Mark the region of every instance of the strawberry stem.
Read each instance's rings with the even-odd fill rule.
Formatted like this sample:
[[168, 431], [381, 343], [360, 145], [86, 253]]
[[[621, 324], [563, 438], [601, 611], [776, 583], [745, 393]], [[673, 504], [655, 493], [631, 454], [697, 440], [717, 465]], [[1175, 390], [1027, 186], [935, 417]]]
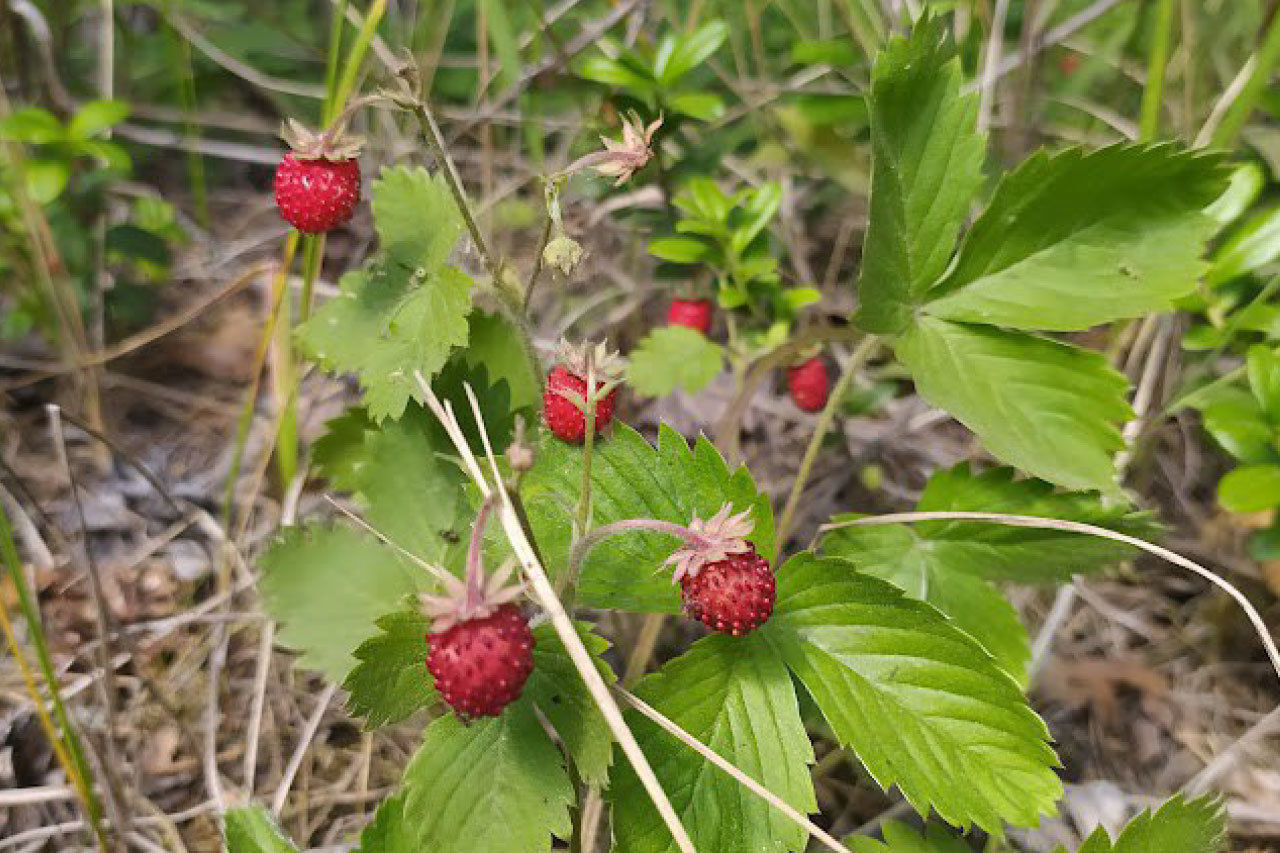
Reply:
[[713, 543], [689, 528], [672, 522], [653, 519], [627, 519], [602, 526], [584, 535], [574, 544], [570, 554], [564, 585], [571, 589], [575, 588], [585, 558], [596, 546], [606, 539], [616, 536], [638, 531], [650, 531], [678, 538], [698, 549], [708, 547]]
[[470, 539], [466, 558], [464, 612], [471, 612], [482, 604], [484, 592], [484, 577], [481, 563], [483, 535], [486, 524], [497, 500], [489, 497], [481, 503]]

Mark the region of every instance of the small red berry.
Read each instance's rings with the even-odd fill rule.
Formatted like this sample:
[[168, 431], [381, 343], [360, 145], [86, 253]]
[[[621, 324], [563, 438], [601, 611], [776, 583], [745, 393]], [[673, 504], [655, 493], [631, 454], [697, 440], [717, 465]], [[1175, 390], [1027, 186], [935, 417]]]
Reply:
[[700, 332], [705, 335], [711, 330], [713, 309], [712, 302], [706, 299], [682, 299], [678, 298], [672, 300], [668, 310], [667, 322], [671, 326], [684, 326]]
[[822, 410], [827, 402], [830, 389], [830, 383], [825, 362], [819, 356], [815, 356], [787, 369], [787, 380], [789, 393], [797, 407], [806, 412], [817, 412]]
[[[585, 401], [587, 392], [586, 373], [592, 373], [595, 379], [593, 391], [597, 391], [608, 383], [616, 382], [622, 371], [617, 356], [610, 353], [604, 344], [574, 346], [562, 341], [559, 347], [558, 363], [547, 376], [543, 396], [543, 416], [546, 424], [553, 434], [567, 442], [578, 444], [583, 443], [586, 429], [585, 416], [577, 401]], [[594, 429], [597, 435], [608, 427], [613, 418], [617, 392], [616, 386], [596, 403]]]
[[426, 634], [428, 649], [426, 665], [442, 698], [463, 719], [498, 715], [505, 707], [518, 698], [533, 668], [533, 634], [516, 604], [504, 604], [486, 616], [459, 621], [446, 630]]
[[696, 574], [687, 574], [680, 581], [685, 613], [715, 631], [741, 636], [764, 624], [772, 613], [776, 592], [774, 576], [767, 561], [748, 544], [748, 550], [732, 554], [721, 560], [704, 564]]
[[282, 217], [302, 233], [324, 233], [343, 225], [350, 219], [359, 200], [361, 183], [357, 161], [353, 159], [301, 159], [291, 152], [286, 154], [277, 169], [275, 177], [275, 196]]
[[1078, 71], [1082, 64], [1082, 57], [1077, 53], [1072, 52], [1066, 54], [1061, 58], [1060, 65], [1062, 72], [1067, 76], [1073, 75]]

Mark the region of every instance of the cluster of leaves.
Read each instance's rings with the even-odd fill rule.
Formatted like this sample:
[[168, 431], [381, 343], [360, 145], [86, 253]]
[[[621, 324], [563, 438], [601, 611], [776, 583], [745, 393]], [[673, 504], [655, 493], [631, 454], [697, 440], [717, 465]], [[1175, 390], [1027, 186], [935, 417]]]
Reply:
[[1230, 511], [1244, 513], [1260, 512], [1280, 505], [1280, 359], [1271, 347], [1259, 343], [1248, 350], [1246, 360], [1247, 389], [1230, 384], [1204, 390], [1194, 398], [1202, 412], [1205, 428], [1223, 449], [1241, 464], [1219, 481], [1218, 501]]

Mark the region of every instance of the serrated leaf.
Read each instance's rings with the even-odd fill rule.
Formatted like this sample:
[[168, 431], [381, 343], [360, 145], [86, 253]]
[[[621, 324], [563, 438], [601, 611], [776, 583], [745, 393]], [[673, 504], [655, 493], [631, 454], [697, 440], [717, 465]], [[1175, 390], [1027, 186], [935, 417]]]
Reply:
[[1169, 309], [1173, 300], [1190, 292], [1208, 266], [1202, 260], [1205, 244], [1219, 226], [1204, 210], [1224, 190], [1227, 178], [1220, 155], [1183, 151], [1170, 144], [1146, 145], [1120, 144], [1089, 152], [1076, 148], [1057, 153], [1037, 152], [1002, 180], [990, 204], [968, 234], [953, 268], [930, 293], [924, 310], [935, 317], [1027, 329], [1077, 330], [1116, 320]]
[[419, 370], [430, 380], [443, 365], [453, 348], [467, 342], [471, 279], [459, 270], [444, 268], [417, 275], [428, 267], [413, 269], [389, 262], [343, 275], [339, 295], [321, 307], [297, 330], [302, 347], [328, 370], [355, 372], [366, 393], [365, 400], [370, 416], [376, 420], [400, 416], [410, 399], [423, 401], [413, 376]]
[[[608, 725], [554, 628], [546, 623], [534, 629], [534, 667], [523, 693], [546, 717], [558, 734], [583, 781], [592, 785], [604, 785], [612, 759], [612, 735]], [[606, 683], [611, 684], [617, 680], [613, 672], [600, 657], [609, 646], [609, 642], [592, 631], [592, 625], [578, 622], [575, 627]]]
[[312, 465], [320, 475], [327, 479], [332, 488], [345, 491], [354, 491], [358, 490], [357, 471], [364, 461], [366, 433], [373, 425], [363, 407], [355, 406], [325, 423], [325, 432], [313, 442], [311, 450]]
[[342, 685], [349, 694], [347, 708], [352, 714], [365, 717], [369, 729], [398, 722], [435, 703], [438, 696], [425, 665], [427, 647], [425, 638], [430, 624], [422, 614], [411, 611], [403, 611], [381, 617], [376, 622], [378, 633], [366, 640], [355, 650], [354, 655], [358, 662]]
[[856, 319], [861, 327], [870, 332], [899, 332], [908, 326], [914, 307], [946, 269], [955, 248], [960, 229], [979, 184], [986, 140], [976, 130], [977, 96], [960, 94], [963, 73], [953, 48], [947, 43], [947, 27], [941, 17], [919, 21], [908, 38], [894, 37], [880, 54], [873, 68], [869, 109], [873, 158], [869, 222], [865, 239], [858, 288], [861, 307]]
[[444, 264], [461, 234], [462, 222], [443, 176], [429, 174], [425, 168], [397, 166], [383, 168], [379, 179], [370, 186], [370, 202], [382, 250], [391, 261], [412, 271], [418, 267], [433, 273]]
[[[445, 366], [432, 383], [433, 390], [441, 401], [451, 401], [456, 411], [465, 412], [459, 419], [461, 429], [474, 453], [484, 455], [485, 448], [471, 411], [465, 388], [469, 384], [479, 405], [488, 436], [496, 453], [502, 453], [509, 445], [513, 434], [516, 412], [512, 407], [510, 390], [505, 379], [490, 380], [487, 366], [483, 363], [474, 363], [465, 358], [464, 351], [459, 351]], [[528, 411], [521, 413], [528, 424], [531, 420]]]
[[466, 349], [461, 352], [460, 356], [473, 366], [483, 364], [494, 382], [505, 380], [510, 388], [512, 409], [519, 410], [538, 405], [541, 395], [541, 380], [523, 347], [519, 333], [501, 314], [490, 314], [476, 310], [469, 318], [469, 338]]
[[882, 831], [884, 840], [880, 841], [864, 836], [854, 836], [848, 839], [854, 853], [973, 853], [970, 848], [943, 828], [938, 826], [929, 826], [923, 834], [901, 823], [891, 821], [884, 824]]
[[[803, 813], [817, 811], [809, 768], [813, 756], [788, 670], [767, 643], [754, 634], [740, 639], [717, 634], [703, 639], [638, 685], [635, 693], [682, 728]], [[805, 849], [808, 834], [723, 772], [642, 716], [630, 712], [628, 721], [698, 850], [768, 853]], [[615, 853], [666, 853], [678, 849], [628, 763], [619, 762], [612, 791]]]
[[432, 853], [511, 853], [544, 853], [551, 850], [552, 836], [567, 840], [572, 829], [569, 810], [575, 796], [561, 755], [540, 725], [529, 702], [522, 700], [507, 707], [500, 716], [462, 723], [451, 713], [438, 718], [426, 730], [423, 743], [404, 772], [406, 830], [416, 842], [414, 849]]
[[227, 848], [227, 853], [297, 853], [298, 848], [290, 842], [264, 807], [256, 804], [248, 806], [230, 809], [226, 811], [224, 829]]
[[362, 642], [376, 633], [376, 619], [401, 607], [404, 597], [427, 587], [428, 577], [422, 570], [402, 563], [395, 553], [371, 537], [344, 527], [311, 526], [286, 530], [261, 559], [262, 577], [260, 584], [266, 608], [271, 617], [281, 623], [277, 642], [301, 653], [300, 664], [321, 672], [332, 681], [341, 682], [357, 661], [353, 653]]
[[[1132, 555], [1135, 550], [1122, 543], [1071, 533], [968, 522], [927, 522], [910, 525], [882, 525], [840, 528], [823, 540], [822, 553], [849, 559], [863, 572], [889, 581], [913, 597], [931, 603], [982, 644], [1012, 676], [1022, 684], [1030, 651], [1026, 632], [1012, 607], [987, 580], [1039, 583], [1069, 580], [1074, 574], [1092, 572]], [[1154, 529], [1148, 516], [1119, 507], [1106, 508], [1092, 495], [1055, 493], [1049, 484], [1035, 480], [1014, 480], [1011, 469], [995, 469], [975, 475], [966, 463], [932, 475], [916, 507], [917, 511], [966, 511], [1017, 514], [1080, 521], [1143, 536]]]
[[1096, 830], [1078, 853], [1221, 853], [1227, 842], [1225, 811], [1220, 801], [1211, 796], [1188, 801], [1180, 795], [1167, 802], [1157, 811], [1145, 811], [1132, 820], [1113, 843], [1103, 828]]
[[696, 330], [682, 326], [668, 326], [655, 329], [641, 341], [630, 355], [627, 376], [629, 387], [641, 395], [666, 396], [678, 388], [694, 394], [706, 387], [722, 370], [724, 362], [724, 349]]
[[974, 824], [998, 835], [1003, 822], [1029, 827], [1052, 810], [1063, 789], [1053, 769], [1057, 764], [1045, 725], [1030, 708], [1016, 683], [975, 641], [927, 604], [906, 597], [893, 585], [860, 573], [850, 561], [804, 553], [790, 559], [778, 573], [778, 598], [773, 617], [760, 631], [777, 648], [811, 694], [842, 744], [849, 745], [881, 786], [896, 785], [921, 814], [931, 808], [950, 823], [964, 827]]
[[[750, 539], [761, 554], [773, 553], [773, 519], [768, 496], [759, 491], [745, 466], [731, 471], [713, 445], [701, 435], [691, 449], [686, 439], [664, 424], [660, 428], [657, 449], [630, 426], [616, 422], [610, 433], [597, 440], [591, 460], [593, 527], [632, 518], [650, 518], [687, 525], [694, 514], [708, 519], [727, 501], [738, 511], [750, 508], [755, 527]], [[586, 558], [577, 593], [580, 606], [648, 612], [678, 613], [680, 609], [680, 594], [663, 562], [679, 544], [672, 536], [637, 531], [603, 541]], [[582, 450], [543, 432], [534, 468], [523, 478], [521, 495], [548, 571], [556, 577], [566, 570], [582, 474]]]
[[910, 371], [921, 397], [946, 410], [981, 437], [987, 450], [1000, 459], [1048, 481], [1070, 488], [1114, 491], [1112, 454], [1124, 445], [1117, 425], [1133, 414], [1125, 398], [1126, 380], [1097, 353], [1031, 335], [922, 317], [896, 342], [896, 354]]
[[386, 799], [378, 809], [374, 819], [363, 831], [357, 853], [420, 853], [410, 833], [404, 814], [405, 793], [401, 792]]

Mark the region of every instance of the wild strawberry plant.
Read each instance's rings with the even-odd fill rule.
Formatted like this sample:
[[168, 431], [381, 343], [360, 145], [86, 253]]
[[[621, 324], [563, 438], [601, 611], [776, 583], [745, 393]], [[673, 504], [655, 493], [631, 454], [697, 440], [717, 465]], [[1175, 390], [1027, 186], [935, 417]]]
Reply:
[[[891, 42], [875, 64], [867, 104], [875, 162], [855, 324], [888, 344], [923, 396], [971, 427], [990, 454], [1014, 467], [976, 473], [964, 466], [934, 475], [919, 502], [920, 513], [991, 513], [1080, 522], [1119, 538], [1086, 538], [1075, 530], [996, 526], [974, 519], [839, 519], [808, 549], [778, 537], [770, 498], [704, 436], [691, 443], [664, 424], [653, 443], [613, 416], [612, 395], [627, 392], [592, 346], [547, 371], [528, 343], [520, 276], [485, 255], [488, 278], [461, 268], [463, 227], [479, 238], [450, 171], [390, 166], [368, 189], [382, 250], [299, 330], [301, 345], [325, 368], [358, 376], [364, 404], [336, 421], [314, 451], [317, 471], [356, 500], [361, 518], [286, 531], [262, 561], [264, 597], [285, 644], [301, 652], [300, 663], [345, 684], [351, 712], [374, 726], [429, 716], [420, 747], [362, 839], [362, 851], [550, 851], [556, 838], [592, 850], [602, 802], [616, 852], [845, 850], [944, 853], [969, 849], [956, 832], [977, 828], [994, 837], [1052, 814], [1063, 791], [1048, 730], [1026, 699], [1027, 632], [994, 583], [1055, 583], [1127, 558], [1152, 519], [1127, 507], [1113, 477], [1120, 423], [1131, 416], [1124, 379], [1097, 354], [1049, 335], [1164, 310], [1195, 287], [1217, 220], [1205, 211], [1227, 184], [1221, 156], [1154, 144], [1038, 153], [993, 185], [983, 211], [964, 228], [986, 185], [976, 106], [939, 20], [926, 18]], [[848, 849], [814, 822], [811, 729], [847, 748], [867, 776], [938, 822], [923, 834], [893, 823], [881, 842], [855, 837]], [[1206, 853], [1222, 848], [1223, 812], [1213, 800], [1176, 801], [1138, 818], [1116, 839], [1095, 833], [1082, 852], [1161, 850]], [[602, 610], [700, 619], [708, 634], [636, 682], [616, 678]], [[694, 182], [685, 205], [728, 259], [741, 264], [776, 207], [765, 190], [732, 198]], [[642, 62], [621, 53], [608, 72], [619, 86], [685, 72], [715, 49], [709, 36], [689, 47], [675, 40]], [[232, 850], [292, 850], [259, 809], [227, 818]], [[757, 215], [718, 232], [734, 203], [746, 201]], [[730, 269], [720, 295], [745, 285]], [[539, 397], [546, 427], [532, 436]], [[425, 115], [403, 91], [395, 103]]]

